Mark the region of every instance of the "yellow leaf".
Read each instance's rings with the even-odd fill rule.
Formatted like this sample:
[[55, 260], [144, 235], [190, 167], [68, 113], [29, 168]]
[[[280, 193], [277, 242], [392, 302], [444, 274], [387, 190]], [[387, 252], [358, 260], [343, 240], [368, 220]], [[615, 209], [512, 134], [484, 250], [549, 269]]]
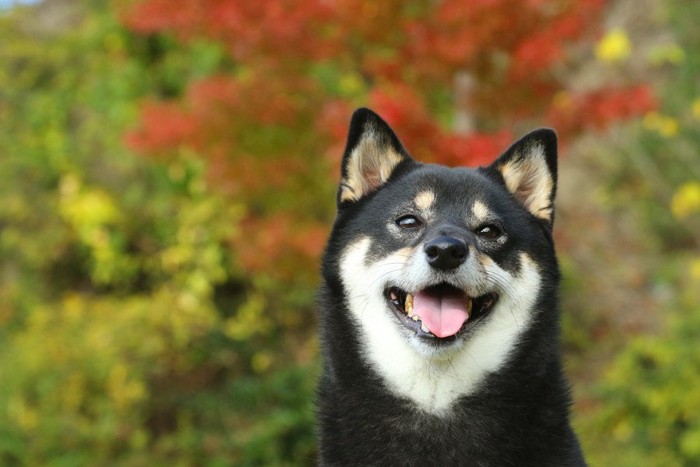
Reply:
[[643, 117], [642, 124], [646, 130], [655, 132], [667, 138], [673, 137], [678, 134], [680, 127], [678, 120], [675, 118], [670, 116], [662, 115], [656, 112], [649, 112]]
[[700, 98], [697, 98], [693, 101], [692, 106], [692, 112], [695, 119], [700, 120]]
[[671, 211], [675, 218], [682, 220], [687, 218], [692, 214], [700, 212], [700, 182], [688, 182], [680, 186], [673, 195], [671, 202]]
[[693, 280], [700, 282], [700, 257], [692, 259], [690, 265], [690, 275]]
[[620, 28], [615, 28], [611, 30], [597, 43], [595, 52], [598, 60], [607, 63], [616, 63], [625, 61], [630, 56], [632, 45], [625, 31]]
[[251, 360], [251, 365], [254, 371], [258, 373], [262, 373], [269, 368], [272, 362], [272, 358], [269, 353], [260, 351], [254, 354]]
[[662, 44], [652, 48], [648, 55], [649, 62], [654, 65], [665, 65], [663, 64], [679, 65], [685, 61], [685, 51], [678, 44]]

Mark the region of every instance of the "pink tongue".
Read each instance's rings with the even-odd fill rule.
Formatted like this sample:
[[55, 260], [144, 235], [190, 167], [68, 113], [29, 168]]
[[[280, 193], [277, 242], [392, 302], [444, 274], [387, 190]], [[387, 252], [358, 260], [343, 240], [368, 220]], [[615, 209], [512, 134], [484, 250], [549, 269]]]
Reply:
[[469, 316], [466, 308], [467, 304], [464, 296], [460, 293], [447, 293], [441, 294], [433, 292], [428, 293], [424, 292], [419, 292], [414, 295], [414, 306], [413, 313], [419, 316], [425, 326], [436, 336], [440, 338], [451, 336], [457, 333]]

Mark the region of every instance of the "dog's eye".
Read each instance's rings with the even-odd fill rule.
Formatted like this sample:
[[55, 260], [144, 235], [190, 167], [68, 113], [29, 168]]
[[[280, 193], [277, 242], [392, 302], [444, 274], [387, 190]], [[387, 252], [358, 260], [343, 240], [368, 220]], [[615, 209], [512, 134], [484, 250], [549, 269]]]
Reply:
[[396, 224], [400, 227], [404, 229], [412, 229], [419, 228], [422, 224], [420, 220], [416, 216], [412, 215], [405, 215], [396, 220]]
[[484, 225], [477, 229], [476, 233], [482, 238], [489, 240], [494, 240], [501, 236], [503, 233], [501, 229], [493, 225]]

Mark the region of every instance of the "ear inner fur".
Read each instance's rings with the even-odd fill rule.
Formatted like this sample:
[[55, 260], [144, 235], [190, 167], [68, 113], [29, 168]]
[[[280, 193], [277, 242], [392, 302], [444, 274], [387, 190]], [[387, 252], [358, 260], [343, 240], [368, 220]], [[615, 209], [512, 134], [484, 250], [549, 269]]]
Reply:
[[[495, 163], [495, 167], [501, 174], [508, 189], [519, 202], [534, 216], [552, 223], [554, 211], [553, 202], [556, 186], [556, 174], [551, 171], [556, 169], [556, 142], [554, 133], [548, 130], [541, 130], [526, 136], [518, 142], [503, 156]], [[548, 144], [538, 138], [539, 134], [534, 134], [547, 131], [549, 137], [554, 140]]]
[[382, 144], [381, 139], [371, 132], [362, 138], [357, 146], [353, 149], [346, 162], [346, 173], [341, 183], [339, 198], [339, 202], [356, 201], [378, 188], [386, 182], [395, 168], [405, 158], [392, 148]]
[[349, 133], [342, 164], [342, 173], [338, 195], [338, 203], [355, 202], [372, 192], [378, 189], [387, 182], [396, 168], [403, 160], [410, 159], [394, 132], [385, 121], [370, 109], [362, 108], [355, 111], [351, 119]]

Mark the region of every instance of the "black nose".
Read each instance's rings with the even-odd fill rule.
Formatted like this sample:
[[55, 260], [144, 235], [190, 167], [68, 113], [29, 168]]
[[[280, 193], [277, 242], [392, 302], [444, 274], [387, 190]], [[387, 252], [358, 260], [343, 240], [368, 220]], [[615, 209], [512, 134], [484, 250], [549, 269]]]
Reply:
[[468, 248], [465, 242], [459, 239], [449, 236], [441, 236], [433, 239], [426, 243], [424, 249], [429, 264], [434, 268], [445, 271], [454, 269], [461, 265], [466, 260], [468, 253]]

